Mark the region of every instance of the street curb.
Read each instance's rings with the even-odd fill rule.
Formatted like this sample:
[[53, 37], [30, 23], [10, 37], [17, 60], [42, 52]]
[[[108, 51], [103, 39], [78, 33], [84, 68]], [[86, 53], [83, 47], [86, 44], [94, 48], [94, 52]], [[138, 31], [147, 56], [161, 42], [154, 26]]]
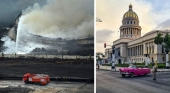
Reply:
[[[109, 71], [110, 71], [112, 70], [100, 69], [98, 70], [97, 68], [96, 71], [102, 70]], [[120, 72], [118, 71], [113, 71], [111, 72]]]
[[[96, 69], [96, 71], [102, 70], [106, 71], [110, 71], [112, 70], [104, 69], [98, 69], [100, 70]], [[170, 72], [170, 71], [156, 71], [159, 72]], [[118, 71], [111, 71], [114, 72], [120, 72]]]
[[156, 71], [159, 72], [170, 72], [170, 71]]

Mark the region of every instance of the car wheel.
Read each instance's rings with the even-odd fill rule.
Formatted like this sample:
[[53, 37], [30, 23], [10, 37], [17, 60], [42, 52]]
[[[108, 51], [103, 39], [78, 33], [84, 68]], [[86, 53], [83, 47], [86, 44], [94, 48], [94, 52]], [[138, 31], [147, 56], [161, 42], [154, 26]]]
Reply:
[[145, 73], [144, 76], [147, 76], [147, 73]]
[[133, 77], [134, 75], [134, 73], [130, 73], [129, 76], [129, 77]]
[[125, 77], [125, 74], [122, 74], [122, 77]]
[[26, 80], [25, 82], [24, 80], [25, 84], [29, 84], [29, 81]]

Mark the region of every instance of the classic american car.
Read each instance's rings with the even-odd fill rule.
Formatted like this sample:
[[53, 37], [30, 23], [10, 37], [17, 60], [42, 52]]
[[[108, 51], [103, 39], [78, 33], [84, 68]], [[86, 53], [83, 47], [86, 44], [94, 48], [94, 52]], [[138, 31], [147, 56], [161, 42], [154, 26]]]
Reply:
[[146, 77], [146, 75], [151, 73], [151, 70], [148, 68], [138, 68], [134, 65], [130, 65], [130, 66], [125, 68], [121, 68], [119, 69], [120, 73], [122, 76], [123, 77], [125, 77], [127, 74], [129, 77], [133, 77], [135, 75], [145, 75]]

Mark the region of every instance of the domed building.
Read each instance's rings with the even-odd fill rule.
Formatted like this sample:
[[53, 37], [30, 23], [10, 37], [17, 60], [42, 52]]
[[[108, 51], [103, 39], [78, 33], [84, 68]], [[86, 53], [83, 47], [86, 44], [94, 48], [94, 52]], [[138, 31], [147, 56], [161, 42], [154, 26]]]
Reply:
[[[156, 37], [158, 33], [162, 33], [164, 37], [165, 34], [170, 32], [170, 31], [161, 31], [159, 30], [151, 31], [142, 36], [141, 35], [141, 31], [142, 29], [140, 25], [138, 24], [140, 23], [139, 18], [141, 17], [138, 17], [137, 13], [134, 12], [132, 8], [132, 7], [131, 3], [129, 6], [129, 10], [123, 15], [122, 24], [119, 29], [120, 29], [120, 38], [114, 41], [113, 40], [113, 45], [115, 48], [115, 58], [119, 63], [123, 63], [128, 62], [130, 61], [134, 63], [135, 62], [139, 62], [141, 63], [146, 61], [146, 58], [148, 59], [149, 58], [151, 63], [152, 60], [152, 62], [157, 60], [159, 62], [166, 62], [166, 59], [163, 45], [161, 45], [157, 46], [154, 42], [154, 38]], [[105, 48], [105, 58], [110, 59], [112, 55], [112, 50], [111, 48], [107, 48], [106, 50]], [[148, 56], [146, 57], [146, 54], [150, 56]]]
[[137, 38], [141, 36], [141, 27], [139, 25], [139, 20], [138, 15], [132, 10], [132, 6], [130, 3], [129, 8], [129, 10], [123, 15], [122, 24], [120, 27], [120, 38]]

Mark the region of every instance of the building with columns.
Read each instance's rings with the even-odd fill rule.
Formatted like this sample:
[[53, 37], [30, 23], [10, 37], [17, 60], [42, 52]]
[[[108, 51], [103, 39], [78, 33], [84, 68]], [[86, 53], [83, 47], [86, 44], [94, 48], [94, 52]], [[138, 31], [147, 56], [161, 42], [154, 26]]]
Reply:
[[[113, 45], [115, 48], [115, 59], [120, 63], [128, 62], [129, 60], [132, 62], [144, 62], [145, 58], [146, 58], [145, 54], [149, 54], [148, 58], [149, 57], [151, 61], [155, 61], [158, 60], [158, 62], [165, 62], [166, 60], [165, 54], [165, 50], [163, 46], [164, 45], [159, 45], [159, 46], [154, 43], [154, 39], [157, 35], [158, 33], [162, 33], [164, 37], [165, 34], [170, 32], [170, 31], [167, 30], [163, 31], [158, 30], [152, 31], [149, 32], [142, 36], [141, 35], [141, 31], [142, 29], [140, 25], [139, 24], [140, 22], [137, 14], [133, 11], [131, 3], [129, 6], [129, 10], [123, 15], [122, 24], [119, 29], [120, 29], [120, 38], [114, 41], [113, 40]], [[106, 54], [105, 56], [106, 58], [111, 57], [111, 53], [106, 51], [108, 51], [106, 48], [105, 53]]]

